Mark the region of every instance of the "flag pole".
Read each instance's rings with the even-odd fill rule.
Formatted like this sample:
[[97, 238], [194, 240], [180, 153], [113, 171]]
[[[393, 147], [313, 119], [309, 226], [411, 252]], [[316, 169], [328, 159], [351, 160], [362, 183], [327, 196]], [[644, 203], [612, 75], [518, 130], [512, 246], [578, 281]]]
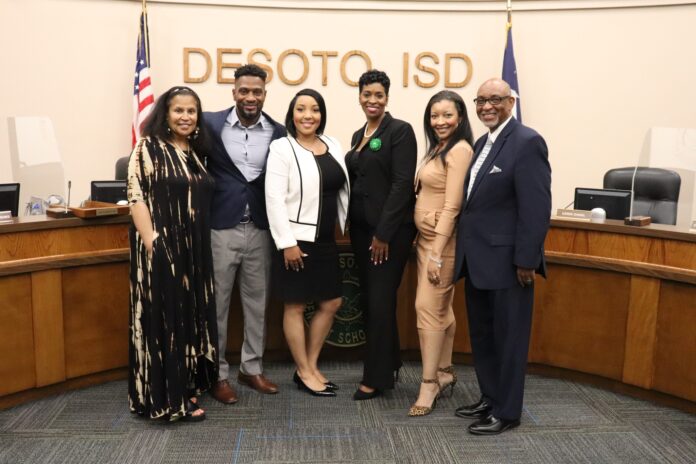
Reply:
[[145, 47], [145, 51], [146, 61], [149, 67], [150, 63], [149, 56], [149, 28], [147, 18], [147, 0], [142, 0], [142, 10], [143, 20], [144, 24], [145, 36], [144, 40], [146, 40]]
[[512, 4], [512, 0], [507, 0], [507, 27], [510, 28], [511, 26], [511, 22]]

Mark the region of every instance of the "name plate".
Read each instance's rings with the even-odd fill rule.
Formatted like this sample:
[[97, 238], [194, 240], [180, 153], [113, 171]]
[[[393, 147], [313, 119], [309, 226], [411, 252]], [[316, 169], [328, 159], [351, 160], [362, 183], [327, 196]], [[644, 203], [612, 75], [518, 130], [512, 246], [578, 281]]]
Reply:
[[6, 210], [4, 211], [0, 211], [0, 220], [11, 220], [12, 218], [11, 212], [10, 210]]
[[570, 209], [558, 209], [556, 215], [556, 216], [569, 219], [581, 220], [585, 220], [590, 221], [591, 219], [591, 211]]
[[118, 209], [116, 208], [99, 208], [95, 209], [96, 216], [105, 216], [114, 215], [118, 214]]

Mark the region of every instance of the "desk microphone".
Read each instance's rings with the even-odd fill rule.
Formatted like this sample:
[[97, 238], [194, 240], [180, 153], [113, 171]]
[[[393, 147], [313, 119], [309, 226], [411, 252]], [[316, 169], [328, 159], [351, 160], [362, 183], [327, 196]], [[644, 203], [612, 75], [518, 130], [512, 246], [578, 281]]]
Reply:
[[68, 208], [70, 203], [71, 185], [71, 180], [69, 180], [68, 183], [68, 189], [67, 200], [65, 206], [65, 214], [69, 213], [68, 212]]
[[574, 204], [574, 200], [572, 200], [572, 201], [562, 208], [562, 209], [566, 209], [572, 205]]
[[635, 190], [635, 183], [637, 172], [639, 166], [636, 164], [633, 174], [631, 184], [631, 194], [630, 201], [629, 216], [624, 219], [624, 224], [634, 226], [645, 226], [651, 223], [651, 216], [636, 216], [634, 217], [633, 213]]

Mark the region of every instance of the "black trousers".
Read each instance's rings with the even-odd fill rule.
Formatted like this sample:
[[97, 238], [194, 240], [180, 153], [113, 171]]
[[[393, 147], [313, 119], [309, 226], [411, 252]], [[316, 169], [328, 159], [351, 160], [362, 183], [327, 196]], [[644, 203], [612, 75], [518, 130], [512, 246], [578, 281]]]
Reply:
[[496, 417], [509, 420], [519, 419], [522, 411], [525, 378], [531, 328], [534, 297], [533, 287], [523, 287], [516, 285], [510, 288], [497, 290], [483, 290], [475, 287], [466, 278], [465, 295], [474, 365], [481, 393], [492, 405], [492, 414]]
[[381, 264], [373, 265], [370, 260], [371, 253], [369, 249], [375, 231], [363, 222], [351, 221], [350, 236], [358, 268], [361, 290], [361, 303], [365, 323], [366, 343], [362, 384], [380, 390], [392, 389], [394, 385], [394, 372], [401, 367], [400, 347], [396, 315], [397, 307], [397, 291], [411, 251], [416, 232], [414, 224], [402, 224], [389, 243], [389, 259]]

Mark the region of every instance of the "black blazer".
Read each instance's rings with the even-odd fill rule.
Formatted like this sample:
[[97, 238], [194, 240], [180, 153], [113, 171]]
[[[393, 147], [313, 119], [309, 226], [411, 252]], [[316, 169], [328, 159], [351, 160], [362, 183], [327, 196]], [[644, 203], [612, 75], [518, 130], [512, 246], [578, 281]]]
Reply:
[[[545, 276], [544, 241], [549, 226], [551, 210], [551, 170], [548, 160], [548, 150], [545, 141], [536, 131], [523, 125], [513, 118], [500, 133], [476, 177], [469, 197], [464, 201], [458, 223], [455, 270], [455, 278], [467, 277], [476, 288], [492, 290], [507, 288], [518, 284], [516, 274], [517, 267], [535, 270]], [[474, 146], [475, 156], [471, 163], [472, 168], [488, 139], [486, 135], [479, 139]], [[471, 166], [464, 185], [465, 195], [471, 172]]]
[[382, 144], [379, 150], [373, 152], [368, 141], [360, 152], [354, 151], [363, 137], [365, 126], [354, 133], [351, 140], [351, 150], [346, 157], [346, 163], [348, 167], [352, 186], [361, 177], [367, 223], [376, 230], [374, 234], [379, 240], [389, 242], [401, 224], [413, 222], [413, 212], [415, 197], [413, 185], [417, 160], [417, 144], [414, 132], [410, 124], [404, 121], [393, 118], [390, 114], [386, 113], [379, 127], [369, 140], [380, 139]]
[[[221, 137], [223, 126], [229, 114], [235, 107], [217, 112], [204, 112], [203, 117], [211, 135], [212, 140], [210, 153], [207, 162], [207, 168], [216, 181], [214, 194], [211, 209], [211, 229], [225, 229], [234, 227], [238, 225], [244, 214], [248, 203], [252, 219], [257, 227], [261, 229], [269, 229], [266, 211], [264, 186], [265, 182], [265, 166], [262, 174], [249, 183], [229, 157]], [[274, 126], [272, 140], [286, 136], [286, 129], [263, 112], [266, 119]]]

